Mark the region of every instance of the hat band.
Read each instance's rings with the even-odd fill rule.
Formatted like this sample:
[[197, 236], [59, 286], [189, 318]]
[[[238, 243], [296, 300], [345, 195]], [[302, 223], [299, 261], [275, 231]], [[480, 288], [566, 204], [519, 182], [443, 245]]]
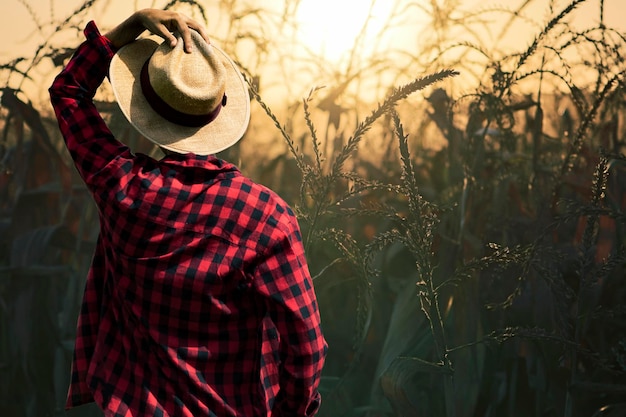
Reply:
[[224, 94], [221, 101], [215, 109], [209, 113], [197, 115], [185, 113], [173, 108], [158, 95], [153, 88], [150, 82], [148, 70], [148, 65], [149, 59], [143, 65], [140, 76], [140, 82], [143, 94], [152, 108], [158, 115], [171, 122], [180, 125], [190, 127], [200, 127], [208, 124], [215, 120], [219, 114], [222, 107], [226, 105], [228, 97]]

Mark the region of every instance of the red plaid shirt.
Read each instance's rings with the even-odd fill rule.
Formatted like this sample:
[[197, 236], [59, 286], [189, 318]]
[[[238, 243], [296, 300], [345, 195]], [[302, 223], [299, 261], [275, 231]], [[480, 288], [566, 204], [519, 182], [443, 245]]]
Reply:
[[326, 351], [312, 280], [309, 274], [296, 218], [286, 203], [273, 192], [241, 175], [235, 166], [211, 156], [173, 155], [158, 161], [140, 153], [136, 155], [114, 138], [91, 100], [106, 75], [114, 52], [109, 40], [100, 35], [93, 21], [85, 29], [86, 39], [49, 89], [61, 131], [77, 168], [100, 209], [100, 234], [87, 282], [79, 318], [67, 408], [95, 400], [108, 416], [274, 416], [315, 416], [321, 400], [317, 389]]

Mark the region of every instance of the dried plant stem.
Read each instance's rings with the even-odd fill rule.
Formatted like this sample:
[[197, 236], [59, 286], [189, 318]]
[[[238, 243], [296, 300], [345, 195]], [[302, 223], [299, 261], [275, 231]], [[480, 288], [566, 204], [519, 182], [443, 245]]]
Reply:
[[[59, 24], [55, 28], [51, 33], [56, 33], [63, 29], [66, 25], [70, 23], [71, 19], [83, 12], [91, 9], [97, 0], [86, 0], [83, 4], [76, 9], [72, 14]], [[28, 74], [39, 62], [41, 58], [40, 54], [49, 46], [50, 39], [48, 39], [39, 46], [32, 59], [28, 67], [24, 70], [24, 74]], [[23, 82], [29, 77], [24, 76], [17, 89], [21, 89]]]
[[402, 165], [402, 187], [409, 200], [409, 217], [407, 221], [407, 230], [402, 240], [417, 260], [417, 266], [421, 280], [418, 284], [421, 308], [429, 322], [434, 342], [437, 360], [443, 368], [452, 371], [443, 373], [446, 416], [452, 417], [456, 416], [456, 409], [453, 365], [449, 355], [444, 323], [439, 302], [439, 293], [433, 278], [432, 252], [431, 252], [433, 233], [437, 223], [437, 218], [433, 215], [433, 211], [419, 193], [418, 185], [415, 179], [415, 173], [408, 147], [408, 136], [404, 134], [403, 128], [397, 113], [392, 112], [395, 133], [398, 139]]
[[[565, 413], [565, 417], [571, 417], [573, 412], [573, 400], [571, 388], [577, 383], [578, 355], [578, 347], [581, 343], [584, 323], [587, 319], [586, 312], [581, 311], [581, 306], [584, 302], [583, 297], [587, 295], [589, 288], [592, 284], [589, 275], [593, 266], [594, 258], [593, 250], [597, 236], [597, 228], [599, 219], [599, 215], [596, 213], [588, 216], [581, 245], [579, 259], [579, 289], [577, 295], [577, 299], [574, 318], [575, 322], [574, 347], [570, 348], [571, 364], [571, 370], [568, 390], [566, 396]], [[592, 200], [590, 204], [592, 208], [600, 208], [605, 192], [608, 176], [608, 161], [605, 156], [601, 156], [600, 161], [596, 167], [594, 175]]]
[[446, 78], [458, 75], [458, 72], [454, 70], [443, 70], [415, 80], [403, 86], [397, 88], [362, 122], [357, 127], [354, 133], [348, 140], [346, 144], [340, 152], [334, 162], [332, 169], [331, 174], [341, 172], [344, 163], [347, 159], [357, 147], [364, 134], [371, 128], [372, 124], [384, 114], [392, 110], [397, 103], [411, 94]]
[[274, 114], [270, 108], [262, 99], [251, 80], [244, 76], [248, 84], [250, 93], [259, 104], [264, 111], [271, 119], [283, 138], [286, 142], [290, 151], [295, 158], [298, 168], [303, 172], [307, 170], [302, 154], [299, 151], [293, 140], [285, 128]]

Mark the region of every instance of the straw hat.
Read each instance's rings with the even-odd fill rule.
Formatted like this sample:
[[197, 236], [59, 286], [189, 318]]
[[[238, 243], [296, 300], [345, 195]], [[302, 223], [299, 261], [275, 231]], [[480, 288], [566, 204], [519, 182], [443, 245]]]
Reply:
[[110, 81], [117, 101], [124, 115], [143, 136], [163, 148], [179, 153], [212, 154], [228, 148], [237, 142], [246, 131], [250, 116], [250, 101], [246, 83], [236, 65], [221, 49], [212, 44], [207, 44], [199, 34], [192, 30], [193, 49], [191, 53], [184, 52], [182, 37], [178, 34], [178, 43], [172, 48], [167, 42], [157, 43], [153, 38], [143, 38], [122, 47], [112, 59], [109, 72]]

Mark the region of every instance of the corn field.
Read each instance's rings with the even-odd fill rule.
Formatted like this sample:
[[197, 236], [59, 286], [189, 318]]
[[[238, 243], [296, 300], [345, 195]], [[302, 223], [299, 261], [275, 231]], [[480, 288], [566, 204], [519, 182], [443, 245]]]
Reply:
[[[217, 156], [238, 164], [244, 174], [276, 191], [297, 210], [330, 350], [320, 387], [323, 399], [320, 417], [474, 417], [516, 416], [626, 417], [626, 155], [626, 34], [605, 24], [606, 0], [525, 0], [465, 9], [461, 0], [396, 0], [372, 41], [365, 37], [371, 12], [350, 50], [339, 61], [329, 62], [294, 44], [300, 0], [282, 0], [265, 4], [241, 0], [174, 0], [149, 4], [153, 7], [180, 9], [201, 20], [215, 33], [215, 41], [235, 57], [245, 72], [253, 101], [252, 124], [242, 142]], [[45, 97], [44, 75], [56, 75], [81, 40], [81, 29], [97, 12], [120, 0], [87, 0], [65, 17], [51, 10], [35, 10], [26, 0], [18, 0], [39, 28], [41, 43], [26, 55], [0, 63], [1, 100], [0, 179], [0, 417], [63, 416], [76, 323], [85, 280], [98, 232], [98, 212], [72, 165]], [[138, 151], [156, 156], [160, 154], [126, 123], [105, 83], [95, 100], [116, 135]], [[383, 43], [416, 10], [424, 17], [425, 29], [402, 50]], [[571, 23], [583, 7], [595, 15], [594, 23], [582, 26]], [[67, 416], [100, 416], [94, 406], [81, 406]], [[374, 9], [376, 0], [358, 6]], [[541, 16], [528, 12], [538, 6]]]

